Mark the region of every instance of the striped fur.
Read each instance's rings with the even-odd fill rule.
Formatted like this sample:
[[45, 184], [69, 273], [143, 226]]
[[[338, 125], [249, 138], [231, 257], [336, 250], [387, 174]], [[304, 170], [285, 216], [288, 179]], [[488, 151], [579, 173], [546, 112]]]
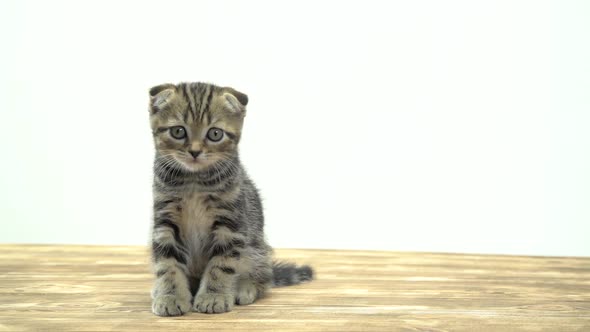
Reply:
[[[154, 313], [161, 316], [181, 315], [190, 310], [206, 313], [230, 312], [234, 304], [249, 304], [264, 295], [271, 286], [284, 286], [311, 280], [313, 271], [307, 266], [300, 267], [290, 264], [272, 262], [272, 250], [265, 240], [263, 231], [264, 221], [261, 201], [257, 189], [246, 173], [239, 159], [238, 148], [248, 100], [247, 96], [233, 89], [202, 83], [182, 83], [177, 85], [165, 84], [151, 88], [149, 109], [151, 126], [156, 150], [154, 165], [154, 219], [152, 239], [152, 250], [156, 279], [152, 292], [152, 308]], [[208, 134], [211, 128], [223, 131], [222, 140], [214, 141]]]

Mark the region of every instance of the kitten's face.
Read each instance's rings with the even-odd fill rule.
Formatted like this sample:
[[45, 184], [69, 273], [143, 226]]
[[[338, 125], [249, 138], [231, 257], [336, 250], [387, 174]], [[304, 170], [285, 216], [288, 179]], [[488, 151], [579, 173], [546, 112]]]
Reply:
[[155, 145], [157, 152], [156, 158], [161, 158], [166, 165], [174, 167], [182, 167], [185, 171], [194, 172], [211, 167], [215, 167], [215, 163], [225, 159], [229, 159], [237, 153], [237, 147], [240, 138], [247, 101], [247, 96], [230, 88], [223, 88], [203, 83], [183, 83], [176, 85], [166, 84], [155, 87], [150, 90], [150, 119]]

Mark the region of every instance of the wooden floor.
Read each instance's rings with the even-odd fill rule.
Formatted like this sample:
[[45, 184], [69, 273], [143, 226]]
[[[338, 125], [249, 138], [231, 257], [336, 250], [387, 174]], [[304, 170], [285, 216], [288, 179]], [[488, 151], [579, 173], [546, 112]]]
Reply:
[[151, 313], [149, 292], [151, 285], [148, 252], [142, 247], [0, 245], [0, 331], [171, 331], [175, 330], [218, 331], [435, 331], [590, 331], [590, 258], [557, 258], [353, 251], [307, 250], [277, 250], [277, 257], [313, 265], [317, 272], [317, 280], [303, 285], [274, 289], [268, 297], [248, 306], [236, 306], [231, 313], [212, 315], [192, 313], [176, 318], [157, 317]]

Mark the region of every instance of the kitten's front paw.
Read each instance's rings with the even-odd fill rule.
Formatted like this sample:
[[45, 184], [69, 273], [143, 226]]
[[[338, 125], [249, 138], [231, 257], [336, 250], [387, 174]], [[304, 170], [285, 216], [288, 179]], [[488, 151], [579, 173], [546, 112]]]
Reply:
[[234, 301], [233, 295], [227, 294], [202, 294], [197, 296], [194, 301], [193, 310], [198, 312], [205, 313], [219, 313], [228, 312], [232, 309]]
[[174, 295], [160, 295], [155, 298], [152, 303], [152, 309], [153, 313], [159, 316], [177, 316], [182, 315], [190, 310], [190, 300], [185, 298], [181, 298]]

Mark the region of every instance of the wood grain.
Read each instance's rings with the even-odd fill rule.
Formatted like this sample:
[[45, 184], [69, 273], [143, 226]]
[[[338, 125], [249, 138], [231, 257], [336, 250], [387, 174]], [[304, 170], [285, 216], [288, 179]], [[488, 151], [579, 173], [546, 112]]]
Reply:
[[0, 245], [0, 331], [157, 331], [180, 330], [217, 331], [233, 330], [272, 331], [590, 331], [590, 258], [562, 257], [533, 257], [325, 250], [276, 250], [277, 258], [312, 264], [317, 271], [317, 280], [303, 285], [274, 289], [268, 297], [248, 306], [238, 306], [230, 313], [214, 315], [191, 313], [185, 316], [173, 318], [156, 317], [151, 313], [149, 292], [152, 280], [147, 249], [143, 247], [121, 246], [96, 246]]

